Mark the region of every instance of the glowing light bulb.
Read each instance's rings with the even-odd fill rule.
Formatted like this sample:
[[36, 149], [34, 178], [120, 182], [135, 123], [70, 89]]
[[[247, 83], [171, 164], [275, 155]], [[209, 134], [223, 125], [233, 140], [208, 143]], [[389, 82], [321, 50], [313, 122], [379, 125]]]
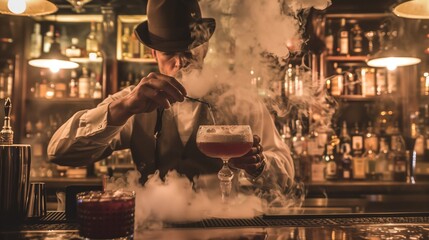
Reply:
[[54, 73], [58, 73], [60, 69], [58, 66], [51, 66], [50, 69], [51, 72]]
[[8, 0], [8, 4], [7, 5], [9, 9], [12, 13], [19, 14], [23, 13], [26, 9], [27, 6], [26, 1], [27, 0]]
[[393, 71], [397, 69], [397, 65], [393, 64], [389, 64], [387, 67], [388, 70]]

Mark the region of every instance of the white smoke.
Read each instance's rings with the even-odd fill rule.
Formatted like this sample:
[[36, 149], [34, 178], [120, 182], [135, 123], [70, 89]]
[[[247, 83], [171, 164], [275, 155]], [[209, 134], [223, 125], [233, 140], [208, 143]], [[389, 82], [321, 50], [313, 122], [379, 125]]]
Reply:
[[[216, 19], [217, 27], [208, 47], [204, 68], [200, 69], [197, 64], [193, 71], [187, 71], [180, 73], [180, 79], [191, 97], [202, 97], [214, 87], [220, 84], [227, 84], [232, 86], [219, 100], [237, 92], [246, 94], [238, 94], [240, 102], [247, 101], [249, 106], [253, 106], [256, 96], [261, 93], [252, 91], [251, 85], [258, 85], [259, 89], [267, 88], [267, 82], [278, 77], [281, 72], [280, 67], [272, 63], [276, 59], [279, 66], [285, 63], [280, 60], [287, 58], [291, 51], [299, 50], [303, 41], [299, 33], [299, 28], [296, 16], [299, 10], [312, 7], [322, 9], [330, 4], [330, 0], [201, 0], [200, 4], [202, 8], [204, 17], [212, 17]], [[143, 228], [154, 228], [161, 227], [164, 222], [178, 222], [194, 221], [217, 216], [246, 218], [255, 216], [264, 212], [264, 206], [296, 206], [296, 200], [302, 200], [302, 192], [289, 192], [286, 197], [283, 189], [273, 188], [271, 192], [258, 194], [254, 193], [247, 195], [238, 194], [232, 207], [225, 211], [225, 207], [221, 202], [217, 178], [213, 187], [197, 188], [185, 177], [181, 176], [174, 172], [167, 174], [164, 181], [160, 180], [158, 174], [151, 177], [143, 187], [139, 186], [138, 181], [139, 176], [134, 172], [129, 175], [127, 188], [136, 192], [136, 225]], [[299, 107], [308, 108], [312, 104], [318, 105], [318, 97], [313, 95], [314, 89], [318, 89], [320, 85], [312, 86], [310, 82], [304, 90], [303, 96], [295, 101]], [[239, 110], [241, 116], [251, 113]], [[266, 53], [274, 57], [271, 59], [266, 59]], [[242, 109], [238, 106], [231, 106], [231, 109]], [[122, 184], [115, 183], [115, 188]]]
[[179, 175], [175, 170], [170, 172], [166, 175], [164, 180], [160, 180], [158, 172], [150, 177], [143, 187], [138, 181], [141, 175], [136, 171], [129, 172], [126, 180], [121, 178], [107, 184], [107, 190], [115, 190], [122, 189], [136, 192], [135, 220], [137, 228], [147, 228], [154, 229], [161, 228], [166, 223], [198, 221], [203, 219], [215, 217], [240, 218], [250, 218], [262, 214], [264, 205], [266, 205], [262, 199], [252, 195], [237, 194], [234, 198], [232, 198], [229, 205], [225, 205], [222, 201], [217, 178], [209, 179], [209, 181], [200, 181], [200, 185], [212, 185], [209, 187], [195, 187], [199, 180], [196, 180], [194, 185], [187, 177]]

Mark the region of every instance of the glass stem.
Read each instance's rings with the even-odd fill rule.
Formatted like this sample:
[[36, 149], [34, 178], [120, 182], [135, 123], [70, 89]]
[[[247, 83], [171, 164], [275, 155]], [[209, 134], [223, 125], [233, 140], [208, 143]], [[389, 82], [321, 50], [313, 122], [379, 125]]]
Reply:
[[230, 169], [228, 165], [228, 160], [230, 159], [222, 159], [223, 161], [223, 166], [219, 172], [218, 173], [218, 178], [220, 181], [220, 187], [222, 195], [222, 202], [226, 204], [228, 203], [230, 197], [232, 186], [232, 179], [234, 175], [234, 174]]

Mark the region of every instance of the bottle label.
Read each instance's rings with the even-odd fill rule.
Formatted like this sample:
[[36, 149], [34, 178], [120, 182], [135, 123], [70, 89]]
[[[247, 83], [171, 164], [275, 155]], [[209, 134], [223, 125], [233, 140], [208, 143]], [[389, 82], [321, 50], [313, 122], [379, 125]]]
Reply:
[[373, 151], [377, 151], [378, 149], [378, 141], [377, 137], [373, 136], [365, 138], [364, 145], [366, 150], [372, 149]]
[[347, 54], [349, 53], [349, 49], [348, 32], [346, 31], [342, 31], [340, 35], [341, 36], [340, 41], [340, 54]]
[[350, 179], [351, 175], [350, 177], [350, 171], [345, 169], [343, 171], [343, 178], [346, 179]]
[[363, 148], [363, 137], [361, 136], [352, 136], [352, 149], [355, 150], [362, 150]]
[[334, 161], [330, 161], [327, 163], [326, 170], [326, 176], [329, 178], [335, 177], [336, 175], [337, 170], [337, 166], [335, 162]]
[[324, 172], [325, 164], [324, 166], [323, 162], [314, 162], [311, 166], [311, 180], [314, 181], [324, 181]]
[[332, 79], [331, 91], [331, 95], [336, 96], [340, 96], [342, 94], [343, 88], [343, 77], [342, 75], [338, 75], [333, 78]]
[[355, 157], [352, 159], [353, 163], [353, 174], [355, 179], [364, 179], [365, 177], [365, 158], [359, 157]]

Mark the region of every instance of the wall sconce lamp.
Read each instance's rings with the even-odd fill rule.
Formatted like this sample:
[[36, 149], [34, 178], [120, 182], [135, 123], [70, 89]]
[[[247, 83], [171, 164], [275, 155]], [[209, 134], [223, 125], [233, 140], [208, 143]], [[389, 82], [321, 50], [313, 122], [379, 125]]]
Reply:
[[73, 69], [79, 67], [79, 64], [75, 62], [70, 61], [67, 57], [62, 54], [61, 55], [60, 45], [59, 43], [54, 41], [51, 46], [50, 51], [47, 53], [43, 53], [40, 57], [40, 58], [30, 60], [29, 63], [32, 66], [42, 68], [49, 68], [53, 73], [57, 72], [61, 69]]
[[421, 59], [418, 58], [413, 56], [402, 50], [395, 48], [390, 48], [392, 49], [387, 49], [378, 51], [377, 53], [373, 55], [367, 60], [367, 64], [370, 66], [375, 67], [385, 67], [390, 70], [394, 70], [398, 67], [403, 66], [408, 66], [417, 64], [421, 62]]
[[414, 65], [420, 63], [421, 59], [415, 56], [411, 53], [404, 50], [398, 47], [398, 43], [396, 40], [398, 36], [398, 26], [393, 26], [396, 22], [391, 18], [387, 18], [378, 31], [379, 36], [380, 40], [380, 50], [368, 58], [367, 61], [368, 66], [377, 67], [385, 67], [390, 70], [395, 70], [397, 67]]
[[56, 5], [46, 0], [0, 0], [0, 13], [9, 15], [28, 16], [37, 16], [50, 14], [55, 13], [58, 9]]
[[400, 4], [395, 7], [394, 6], [393, 13], [396, 15], [400, 17], [406, 18], [417, 19], [429, 19], [429, 1], [427, 0], [410, 0], [412, 1], [407, 1]]

